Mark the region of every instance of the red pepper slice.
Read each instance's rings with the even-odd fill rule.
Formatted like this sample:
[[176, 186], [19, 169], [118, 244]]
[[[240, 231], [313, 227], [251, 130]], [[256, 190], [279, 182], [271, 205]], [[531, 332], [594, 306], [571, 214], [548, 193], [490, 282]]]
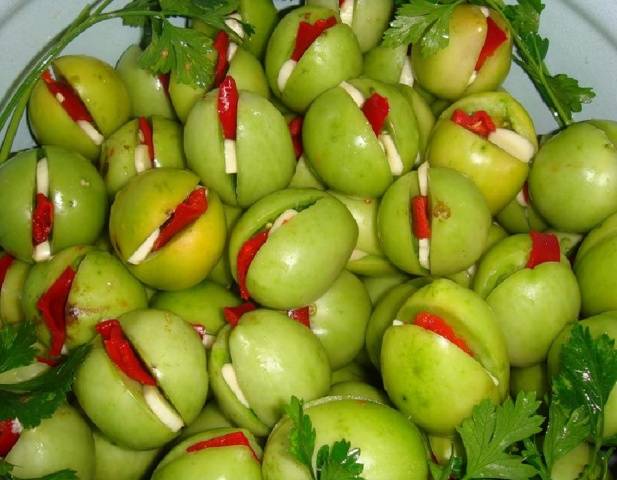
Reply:
[[443, 319], [436, 315], [426, 312], [419, 312], [414, 319], [414, 324], [420, 327], [435, 333], [440, 336], [445, 338], [449, 341], [454, 344], [470, 356], [474, 356], [473, 352], [462, 338], [458, 337], [454, 331]]
[[225, 139], [236, 140], [237, 124], [237, 115], [239, 96], [235, 80], [231, 76], [227, 76], [222, 82], [219, 88], [218, 95], [218, 106], [217, 104], [219, 119], [222, 127], [223, 133]]
[[265, 230], [258, 233], [245, 242], [240, 249], [237, 258], [237, 280], [239, 285], [241, 298], [246, 301], [250, 298], [250, 294], [247, 289], [246, 282], [247, 273], [251, 263], [259, 250], [267, 240], [269, 231]]
[[216, 36], [213, 45], [218, 54], [217, 62], [215, 68], [215, 75], [214, 86], [219, 86], [224, 79], [229, 67], [229, 63], [227, 57], [230, 41], [229, 35], [224, 31], [219, 31]]
[[411, 203], [412, 225], [414, 236], [418, 239], [424, 239], [431, 238], [431, 233], [429, 203], [428, 196], [422, 196], [418, 195], [413, 197]]
[[5, 279], [7, 273], [14, 260], [14, 259], [11, 255], [7, 254], [4, 254], [0, 259], [0, 289], [1, 289]]
[[85, 121], [93, 123], [93, 119], [82, 100], [69, 84], [63, 81], [55, 80], [49, 70], [46, 70], [41, 76], [49, 91], [57, 100], [60, 95], [61, 100], [58, 100], [62, 107], [74, 122]]
[[65, 308], [73, 281], [76, 274], [75, 270], [69, 265], [45, 293], [38, 299], [37, 306], [51, 335], [51, 343], [49, 351], [49, 355], [53, 357], [59, 356], [66, 339], [66, 329]]
[[305, 52], [320, 35], [326, 30], [336, 25], [337, 21], [334, 16], [331, 17], [317, 20], [313, 25], [305, 21], [300, 22], [298, 28], [295, 47], [290, 58], [295, 61], [299, 61]]
[[153, 135], [153, 131], [151, 125], [145, 117], [139, 117], [139, 130], [141, 134], [140, 139], [141, 144], [147, 146], [148, 150], [148, 156], [152, 164], [154, 162], [155, 154], [154, 150]]
[[158, 79], [162, 86], [166, 95], [169, 97], [170, 73], [165, 73], [167, 74], [160, 74], [158, 75]]
[[525, 201], [525, 202], [528, 206], [530, 203], [530, 198], [528, 186], [528, 182], [526, 181], [523, 186], [522, 189], [523, 197]]
[[489, 57], [491, 57], [496, 51], [508, 38], [506, 32], [500, 29], [500, 28], [490, 16], [487, 19], [487, 32], [485, 42], [478, 58], [475, 68], [478, 72], [483, 66]]
[[58, 359], [53, 358], [49, 358], [42, 356], [37, 356], [35, 357], [37, 361], [37, 362], [48, 365], [48, 366], [53, 367], [57, 366], [59, 362]]
[[382, 96], [377, 93], [373, 93], [365, 102], [362, 107], [362, 110], [366, 118], [370, 124], [376, 136], [379, 136], [382, 130], [389, 112], [389, 103], [387, 98]]
[[558, 238], [554, 234], [531, 231], [529, 234], [532, 241], [532, 245], [526, 268], [534, 268], [538, 265], [548, 262], [559, 262], [561, 258], [560, 246]]
[[35, 207], [32, 216], [32, 241], [34, 246], [38, 245], [48, 240], [53, 226], [54, 210], [54, 205], [43, 193], [37, 193], [35, 201]]
[[302, 156], [303, 152], [302, 134], [303, 118], [299, 116], [291, 120], [288, 125], [292, 140], [296, 156], [296, 159], [298, 159]]
[[305, 306], [300, 308], [288, 311], [288, 317], [302, 324], [310, 329], [310, 310], [309, 306]]
[[157, 251], [163, 247], [179, 232], [194, 222], [207, 211], [208, 205], [205, 188], [197, 188], [180, 204], [176, 208], [169, 219], [164, 223], [160, 230], [159, 236], [154, 244], [152, 251]]
[[487, 138], [491, 132], [496, 131], [496, 127], [490, 115], [485, 111], [477, 111], [470, 115], [460, 109], [456, 109], [451, 118], [453, 122], [482, 137]]
[[14, 420], [8, 419], [4, 420], [0, 420], [0, 457], [6, 457], [10, 451], [19, 439], [21, 433], [16, 433], [14, 430]]
[[223, 311], [226, 320], [232, 327], [236, 327], [242, 316], [247, 313], [256, 309], [256, 306], [251, 302], [247, 302], [240, 305], [233, 307], [225, 307]]
[[260, 462], [248, 439], [243, 432], [233, 432], [203, 441], [201, 441], [186, 448], [186, 453], [194, 453], [209, 448], [216, 448], [234, 446], [244, 446], [248, 448], [256, 461]]
[[341, 7], [345, 1], [346, 0], [339, 0], [339, 7]]
[[116, 366], [130, 378], [144, 385], [156, 386], [156, 381], [142, 364], [131, 345], [124, 335], [120, 323], [116, 319], [100, 322], [96, 327], [96, 331], [101, 335], [107, 354]]

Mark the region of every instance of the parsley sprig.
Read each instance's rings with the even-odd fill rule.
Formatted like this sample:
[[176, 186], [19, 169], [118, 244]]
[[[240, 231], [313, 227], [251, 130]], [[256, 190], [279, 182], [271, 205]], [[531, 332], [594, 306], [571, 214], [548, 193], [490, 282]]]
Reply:
[[360, 476], [364, 466], [359, 462], [360, 450], [356, 448], [352, 448], [350, 442], [344, 439], [335, 442], [330, 446], [324, 445], [319, 448], [316, 458], [316, 464], [314, 468], [312, 460], [315, 448], [316, 432], [308, 415], [304, 413], [303, 402], [294, 396], [286, 407], [286, 412], [292, 422], [292, 427], [289, 434], [289, 451], [294, 458], [308, 470], [312, 480], [365, 480]]
[[[202, 86], [210, 83], [213, 75], [214, 61], [214, 51], [211, 38], [204, 33], [174, 26], [170, 21], [171, 18], [180, 17], [199, 20], [216, 29], [225, 29], [236, 42], [241, 42], [237, 35], [225, 25], [225, 15], [238, 8], [239, 0], [133, 0], [122, 8], [114, 10], [107, 10], [112, 0], [95, 0], [84, 7], [75, 20], [47, 44], [21, 75], [22, 80], [7, 95], [0, 108], [0, 131], [6, 128], [4, 139], [0, 151], [0, 164], [8, 159], [21, 120], [25, 111], [30, 94], [36, 82], [51, 63], [74, 39], [96, 24], [109, 20], [122, 19], [126, 25], [143, 26], [147, 24], [152, 28], [152, 41], [140, 61], [140, 65], [156, 74], [163, 74], [174, 72], [180, 82]], [[244, 25], [245, 32], [252, 33], [250, 26]]]
[[540, 405], [533, 393], [520, 393], [514, 402], [509, 399], [499, 406], [494, 406], [488, 399], [475, 407], [471, 417], [465, 420], [458, 429], [464, 446], [466, 462], [462, 469], [457, 467], [463, 460], [455, 457], [446, 467], [430, 466], [434, 478], [447, 478], [458, 470], [462, 473], [456, 477], [466, 480], [485, 478], [520, 480], [538, 477], [543, 480], [550, 480], [552, 470], [556, 462], [588, 439], [593, 442], [593, 452], [589, 463], [578, 478], [582, 480], [602, 480], [607, 478], [608, 462], [613, 450], [603, 446], [612, 444], [612, 439], [605, 441], [602, 437], [605, 406], [609, 395], [617, 381], [617, 352], [614, 341], [606, 335], [593, 339], [588, 328], [577, 325], [572, 329], [569, 340], [562, 347], [560, 372], [553, 382], [547, 429], [542, 441], [538, 434], [545, 419], [537, 413]]
[[[516, 4], [508, 5], [502, 0], [469, 0], [472, 4], [489, 7], [500, 12], [505, 19], [511, 32], [516, 49], [514, 60], [526, 72], [560, 126], [564, 127], [573, 123], [573, 113], [581, 112], [583, 104], [590, 103], [596, 95], [592, 88], [581, 86], [577, 80], [565, 74], [551, 74], [546, 62], [550, 41], [540, 35], [539, 31], [541, 14], [545, 7], [541, 0], [517, 0]], [[384, 36], [384, 46], [395, 46], [412, 43], [419, 46], [421, 55], [430, 56], [449, 44], [449, 24], [454, 8], [464, 2], [457, 0], [411, 0], [399, 8], [395, 18]]]

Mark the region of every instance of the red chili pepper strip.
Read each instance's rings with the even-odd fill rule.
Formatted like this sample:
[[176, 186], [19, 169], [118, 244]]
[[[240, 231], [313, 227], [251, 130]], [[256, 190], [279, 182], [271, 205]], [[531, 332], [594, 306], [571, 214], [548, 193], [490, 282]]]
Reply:
[[365, 102], [362, 108], [364, 114], [371, 126], [376, 136], [379, 136], [382, 130], [389, 112], [389, 103], [387, 98], [382, 96], [377, 93], [373, 93]]
[[222, 127], [223, 133], [225, 139], [236, 140], [237, 124], [237, 116], [239, 96], [235, 80], [231, 76], [227, 76], [222, 82], [219, 88], [218, 95], [218, 106], [217, 104], [219, 119]]
[[490, 115], [485, 111], [477, 111], [470, 115], [460, 109], [456, 109], [451, 118], [453, 122], [482, 137], [487, 138], [491, 132], [496, 131], [496, 127]]
[[142, 144], [147, 146], [149, 159], [153, 163], [155, 156], [153, 138], [153, 131], [151, 125], [145, 117], [139, 117], [139, 130], [143, 139]]
[[229, 35], [224, 31], [219, 31], [215, 38], [213, 45], [218, 54], [217, 63], [215, 67], [215, 76], [214, 85], [219, 86], [224, 79], [229, 67], [227, 56], [230, 43]]
[[525, 201], [525, 202], [528, 206], [530, 203], [530, 198], [528, 186], [528, 182], [526, 181], [523, 186], [522, 189], [523, 197]]
[[0, 290], [3, 284], [7, 273], [14, 260], [14, 259], [11, 255], [7, 254], [4, 254], [0, 259]]
[[170, 75], [171, 74], [167, 73], [165, 74], [160, 74], [158, 75], [158, 79], [162, 86], [166, 95], [169, 96]]
[[43, 193], [37, 193], [35, 200], [35, 207], [32, 216], [32, 237], [33, 245], [35, 246], [48, 240], [53, 226], [54, 210], [54, 205]]
[[216, 448], [234, 446], [245, 446], [250, 450], [253, 457], [258, 463], [259, 460], [248, 439], [243, 432], [232, 432], [218, 437], [199, 442], [186, 448], [187, 453], [194, 453], [209, 448]]
[[309, 306], [305, 306], [297, 309], [288, 311], [288, 317], [302, 324], [310, 329], [310, 310]]
[[130, 378], [144, 385], [156, 386], [156, 381], [142, 364], [131, 345], [124, 335], [120, 323], [116, 320], [108, 320], [97, 324], [96, 331], [101, 335], [107, 354], [116, 366]]
[[59, 362], [58, 359], [43, 357], [45, 356], [37, 356], [35, 357], [37, 361], [37, 362], [45, 364], [51, 367], [53, 367], [57, 366]]
[[333, 16], [326, 19], [319, 19], [313, 24], [303, 21], [299, 23], [296, 39], [296, 44], [291, 56], [291, 59], [295, 61], [299, 61], [305, 52], [320, 35], [326, 30], [336, 25], [338, 20]]
[[162, 226], [158, 237], [152, 249], [153, 252], [158, 250], [165, 246], [176, 234], [194, 222], [207, 211], [208, 205], [205, 188], [197, 188], [191, 192], [187, 199], [177, 206], [169, 219]]
[[21, 433], [16, 433], [14, 430], [14, 420], [8, 419], [4, 420], [0, 420], [0, 457], [6, 457], [10, 451], [19, 439]]
[[302, 134], [303, 118], [298, 116], [291, 120], [288, 125], [295, 151], [296, 159], [298, 159], [302, 156], [303, 152]]
[[412, 225], [414, 236], [418, 239], [424, 239], [431, 238], [431, 229], [430, 222], [429, 203], [428, 196], [421, 196], [419, 195], [412, 198], [411, 204], [412, 216]]
[[419, 312], [414, 319], [414, 324], [420, 327], [430, 331], [446, 339], [458, 347], [470, 356], [474, 356], [473, 352], [462, 338], [458, 337], [452, 328], [442, 319], [438, 316], [427, 312]]
[[76, 274], [75, 270], [69, 265], [45, 293], [38, 299], [37, 306], [51, 335], [51, 343], [49, 351], [50, 356], [55, 357], [60, 355], [66, 339], [66, 329], [65, 308], [73, 281]]
[[561, 258], [560, 253], [560, 245], [558, 239], [554, 234], [531, 231], [529, 234], [532, 241], [532, 245], [526, 268], [534, 268], [538, 265], [548, 262], [559, 262]]
[[483, 66], [489, 57], [491, 57], [496, 51], [507, 39], [507, 35], [496, 23], [491, 17], [487, 17], [487, 32], [485, 42], [478, 58], [475, 68], [478, 72]]
[[246, 282], [247, 273], [251, 263], [259, 250], [267, 240], [269, 231], [265, 230], [258, 233], [245, 242], [240, 249], [237, 258], [237, 280], [239, 285], [241, 298], [246, 301], [250, 298], [250, 294], [247, 289]]
[[85, 121], [93, 123], [93, 119], [82, 100], [69, 84], [65, 82], [56, 80], [53, 78], [50, 71], [46, 70], [41, 77], [47, 86], [49, 91], [57, 100], [59, 95], [62, 100], [58, 100], [62, 107], [74, 122]]
[[236, 327], [242, 316], [247, 313], [256, 309], [256, 307], [252, 302], [247, 302], [240, 305], [233, 307], [225, 307], [223, 311], [226, 320], [232, 327]]

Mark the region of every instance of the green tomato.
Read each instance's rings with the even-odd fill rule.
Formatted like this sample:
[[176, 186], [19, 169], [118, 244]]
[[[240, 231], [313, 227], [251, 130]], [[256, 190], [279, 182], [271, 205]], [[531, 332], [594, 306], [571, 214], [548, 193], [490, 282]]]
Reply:
[[116, 257], [108, 253], [89, 247], [72, 247], [57, 254], [51, 261], [37, 264], [31, 270], [26, 280], [23, 295], [23, 307], [27, 319], [35, 324], [38, 336], [45, 345], [50, 343], [50, 334], [42, 314], [36, 305], [40, 298], [53, 284], [67, 267], [71, 266], [76, 272], [64, 309], [66, 325], [66, 347], [71, 349], [88, 342], [96, 335], [95, 328], [99, 322], [117, 317], [127, 312], [148, 306], [145, 289], [128, 271]]
[[230, 267], [228, 249], [229, 251], [229, 239], [234, 226], [236, 222], [244, 211], [238, 207], [232, 207], [227, 205], [223, 205], [227, 229], [227, 239], [223, 254], [215, 266], [210, 273], [207, 278], [226, 288], [230, 289], [234, 282]]
[[3, 460], [14, 466], [12, 473], [18, 478], [33, 478], [51, 474], [64, 469], [74, 470], [80, 480], [94, 480], [95, 456], [93, 437], [88, 425], [75, 409], [65, 404], [59, 407], [51, 417], [43, 420], [37, 427], [25, 430], [21, 433], [18, 441]]
[[[605, 334], [612, 340], [617, 339], [617, 311], [609, 311], [604, 313], [587, 318], [578, 322], [582, 327], [588, 328], [593, 339]], [[552, 379], [559, 373], [562, 346], [568, 341], [573, 325], [568, 325], [559, 335], [553, 343], [549, 352], [547, 360], [548, 372]], [[603, 438], [607, 439], [617, 434], [617, 386], [611, 390], [605, 407], [603, 431]]]
[[175, 120], [176, 116], [170, 100], [169, 93], [166, 89], [165, 83], [161, 80], [161, 76], [154, 75], [149, 71], [138, 65], [143, 52], [139, 45], [131, 45], [121, 56], [116, 66], [116, 70], [127, 89], [131, 102], [132, 109], [130, 114], [134, 117], [140, 117], [161, 116], [171, 120]]
[[418, 173], [413, 171], [403, 176], [390, 187], [382, 199], [378, 215], [378, 230], [382, 248], [389, 260], [400, 269], [411, 274], [441, 276], [456, 273], [473, 265], [480, 257], [484, 251], [491, 223], [491, 217], [485, 201], [479, 191], [468, 178], [449, 168], [429, 168], [428, 175], [429, 218], [431, 229], [429, 261], [430, 271], [420, 265], [418, 239], [414, 236], [411, 221], [411, 200], [420, 193]]
[[[18, 323], [24, 320], [24, 315], [22, 305], [22, 294], [27, 275], [30, 269], [30, 265], [14, 258], [6, 272], [3, 280], [0, 284], [0, 328], [3, 325]], [[10, 255], [0, 251], [0, 259]]]
[[[68, 55], [53, 60], [52, 65], [57, 78], [66, 81], [83, 102], [94, 121], [92, 126], [105, 138], [129, 120], [131, 104], [129, 95], [123, 81], [113, 67], [102, 61], [92, 57], [81, 55]], [[57, 99], [49, 90], [43, 80], [39, 79], [35, 85], [28, 104], [28, 114], [30, 125], [39, 144], [60, 146], [76, 151], [93, 161], [99, 156], [100, 141], [94, 141], [67, 113]]]
[[155, 449], [140, 451], [129, 449], [116, 445], [99, 432], [93, 431], [96, 461], [95, 462], [95, 480], [140, 480], [151, 469], [160, 450]]
[[[261, 448], [251, 433], [247, 430], [230, 428], [219, 428], [196, 434], [184, 440], [177, 445], [161, 460], [152, 476], [152, 480], [230, 480], [234, 479], [251, 480], [262, 480], [261, 467], [259, 459], [261, 455]], [[241, 445], [229, 446], [221, 446], [214, 448], [205, 448], [191, 453], [187, 449], [204, 441], [238, 432], [242, 433], [248, 439], [250, 447]]]
[[580, 294], [576, 279], [566, 258], [562, 256], [560, 262], [548, 262], [537, 265], [532, 269], [526, 267], [532, 245], [530, 235], [518, 234], [507, 238], [491, 249], [481, 261], [474, 280], [474, 290], [487, 301], [494, 311], [499, 327], [503, 331], [511, 365], [517, 367], [526, 367], [543, 362], [553, 341], [566, 324], [576, 322], [580, 309]]
[[340, 23], [326, 30], [313, 42], [300, 59], [286, 82], [282, 92], [279, 83], [279, 77], [282, 66], [290, 59], [295, 46], [299, 23], [303, 21], [313, 24], [318, 20], [337, 16], [334, 11], [321, 7], [304, 6], [291, 11], [284, 16], [275, 29], [269, 41], [265, 61], [266, 74], [273, 93], [291, 110], [301, 113], [305, 112], [313, 100], [327, 90], [336, 86], [341, 82], [360, 75], [362, 71], [362, 57], [357, 39], [349, 26]]
[[393, 0], [346, 0], [344, 3], [337, 0], [307, 0], [306, 5], [321, 6], [335, 11], [339, 14], [341, 21], [351, 27], [358, 40], [360, 50], [364, 53], [375, 47], [380, 42], [384, 32], [386, 29], [393, 10]]
[[179, 439], [183, 440], [196, 434], [219, 428], [232, 428], [235, 426], [225, 416], [214, 399], [210, 399], [206, 404], [204, 408], [201, 412], [190, 425], [183, 429]]
[[[350, 195], [375, 198], [381, 196], [392, 182], [394, 178], [410, 170], [416, 161], [419, 153], [419, 133], [414, 113], [409, 103], [396, 88], [368, 79], [358, 79], [347, 82], [359, 92], [366, 101], [374, 92], [387, 99], [389, 110], [382, 132], [377, 136], [362, 110], [343, 87], [332, 88], [318, 97], [311, 105], [305, 117], [302, 131], [303, 143], [307, 161], [320, 179], [332, 189]], [[384, 145], [386, 133], [394, 145], [400, 160], [395, 161]]]
[[448, 46], [431, 55], [424, 55], [422, 47], [412, 49], [412, 61], [414, 74], [421, 86], [438, 97], [454, 101], [468, 94], [496, 90], [506, 78], [511, 66], [512, 56], [512, 38], [505, 19], [495, 10], [490, 10], [490, 17], [508, 37], [485, 62], [478, 71], [476, 64], [487, 39], [487, 19], [479, 6], [461, 5], [456, 7], [450, 19], [449, 28], [450, 35]]
[[371, 310], [371, 302], [365, 287], [359, 279], [352, 274], [344, 270], [325, 293], [309, 306], [311, 330], [319, 339], [326, 351], [331, 366], [333, 370], [341, 368], [350, 363], [360, 352], [364, 344], [365, 332]]
[[[134, 119], [123, 126], [106, 139], [101, 149], [101, 154], [99, 160], [99, 168], [104, 179], [109, 194], [112, 198], [121, 188], [125, 186], [129, 179], [138, 174], [143, 166], [137, 169], [137, 147], [141, 144], [139, 136], [140, 135], [139, 120]], [[184, 169], [185, 161], [183, 146], [183, 134], [182, 127], [176, 122], [160, 116], [153, 116], [150, 120], [153, 137], [154, 159], [150, 168], [166, 167]]]
[[[464, 419], [470, 416], [473, 407], [484, 399], [489, 399], [498, 405], [508, 393], [509, 381], [509, 366], [504, 339], [491, 308], [482, 298], [472, 291], [459, 286], [452, 281], [441, 279], [433, 282], [414, 293], [400, 308], [396, 318], [403, 323], [387, 329], [383, 338], [381, 354], [381, 370], [385, 389], [394, 405], [428, 433], [439, 435], [451, 435]], [[429, 312], [443, 319], [474, 353], [473, 357], [454, 344], [438, 334], [411, 323], [419, 312]]]
[[[210, 375], [215, 396], [219, 405], [226, 416], [241, 427], [249, 429], [256, 435], [265, 435], [282, 416], [284, 407], [292, 396], [309, 400], [319, 398], [327, 393], [330, 386], [331, 372], [326, 352], [317, 338], [309, 329], [279, 312], [261, 309], [244, 314], [236, 327], [231, 332], [228, 326], [221, 330], [214, 348], [220, 347], [225, 352], [215, 361], [211, 356]], [[238, 388], [244, 398], [238, 397], [238, 391], [233, 391], [224, 376], [228, 363], [233, 368]]]
[[237, 119], [237, 137], [235, 141], [235, 147], [237, 167], [234, 173], [227, 173], [223, 133], [218, 114], [218, 89], [197, 102], [186, 122], [184, 144], [189, 167], [198, 174], [203, 182], [219, 194], [223, 202], [227, 204], [246, 208], [268, 194], [287, 187], [293, 175], [296, 166], [293, 146], [287, 124], [284, 118], [270, 102], [262, 97], [248, 92], [240, 92]]
[[582, 300], [582, 313], [586, 315], [594, 315], [605, 311], [617, 309], [617, 300], [614, 293], [617, 285], [617, 214], [613, 214], [601, 225], [588, 234], [578, 251], [574, 265], [574, 269], [580, 288]]
[[145, 284], [161, 290], [179, 290], [193, 286], [203, 280], [218, 261], [223, 251], [226, 234], [226, 229], [223, 209], [218, 196], [213, 190], [207, 189], [208, 209], [196, 221], [179, 232], [162, 248], [148, 254], [144, 260], [136, 264], [128, 263], [139, 247], [158, 229], [166, 222], [170, 215], [198, 186], [199, 178], [194, 174], [186, 170], [166, 168], [150, 169], [135, 177], [117, 194], [111, 209], [109, 230], [111, 242], [117, 254], [135, 276]]
[[376, 305], [390, 289], [405, 282], [411, 278], [408, 275], [398, 271], [397, 273], [389, 275], [374, 277], [363, 277], [362, 280], [368, 292], [372, 304]]
[[513, 199], [504, 209], [497, 214], [496, 219], [510, 234], [525, 233], [532, 231], [543, 232], [549, 227], [531, 203], [525, 202], [521, 203], [518, 197]]
[[18, 154], [0, 167], [0, 202], [3, 206], [0, 216], [0, 245], [10, 254], [25, 262], [32, 263], [34, 253], [32, 235], [32, 216], [34, 208], [34, 194], [36, 190], [37, 166], [43, 159], [47, 159], [47, 173], [48, 181], [47, 198], [53, 203], [53, 222], [49, 239], [51, 256], [65, 248], [76, 245], [94, 243], [102, 233], [108, 208], [104, 183], [93, 165], [80, 155], [57, 147], [46, 146], [40, 149], [30, 150]]
[[[185, 424], [189, 424], [197, 417], [205, 402], [208, 390], [208, 376], [205, 350], [199, 338], [189, 324], [170, 312], [154, 310], [136, 310], [119, 317], [124, 334], [147, 369], [156, 380], [158, 389]], [[146, 450], [160, 447], [177, 436], [177, 432], [163, 422], [146, 401], [142, 385], [129, 377], [109, 358], [101, 341], [97, 338], [92, 349], [77, 373], [73, 389], [81, 406], [90, 419], [106, 437], [121, 446], [138, 450]]]
[[166, 310], [178, 315], [190, 324], [204, 326], [208, 335], [215, 336], [226, 323], [223, 311], [224, 307], [233, 307], [238, 305], [242, 302], [235, 294], [223, 287], [207, 279], [195, 286], [184, 290], [169, 292], [156, 292], [150, 302], [151, 308]]
[[256, 254], [248, 269], [246, 284], [252, 298], [264, 306], [285, 310], [302, 307], [311, 303], [324, 294], [340, 274], [349, 259], [357, 240], [358, 228], [352, 216], [343, 204], [325, 192], [307, 189], [290, 189], [276, 192], [265, 197], [250, 207], [238, 221], [232, 233], [229, 249], [231, 271], [237, 281], [237, 265], [238, 253], [245, 242], [272, 223], [286, 210], [295, 209], [298, 213], [279, 229], [272, 234]]
[[[588, 443], [583, 442], [555, 462], [550, 473], [550, 478], [553, 480], [577, 480], [583, 472], [585, 467], [589, 464], [593, 456], [592, 448]], [[612, 478], [609, 472], [608, 480]]]
[[365, 383], [373, 385], [379, 383], [379, 381], [373, 369], [367, 368], [366, 364], [357, 359], [340, 369], [333, 371], [332, 374], [331, 386], [346, 382]]
[[340, 382], [333, 385], [326, 396], [347, 397], [358, 399], [362, 399], [390, 406], [390, 401], [385, 392], [367, 383], [351, 381]]
[[585, 233], [597, 226], [617, 210], [617, 136], [614, 132], [617, 128], [617, 122], [590, 121], [572, 125], [551, 138], [542, 146], [535, 159], [529, 175], [529, 190], [535, 206], [548, 223], [560, 230], [577, 233]]
[[[499, 212], [521, 191], [529, 170], [528, 163], [514, 156], [487, 139], [470, 131], [451, 120], [454, 112], [459, 109], [471, 114], [480, 111], [485, 111], [490, 115], [496, 127], [513, 131], [528, 141], [533, 148], [537, 150], [537, 140], [532, 120], [522, 106], [515, 99], [505, 92], [492, 92], [468, 96], [455, 103], [442, 113], [434, 129], [427, 149], [426, 158], [432, 165], [452, 168], [468, 176], [478, 187], [485, 197], [492, 214]], [[456, 149], [450, 148], [454, 144], [458, 145]]]
[[[341, 397], [328, 397], [305, 405], [305, 412], [310, 418], [316, 433], [314, 456], [312, 460], [314, 465], [316, 453], [322, 445], [330, 445], [343, 438], [360, 451], [358, 462], [363, 465], [362, 478], [369, 480], [405, 478], [407, 480], [424, 480], [428, 476], [427, 457], [422, 436], [418, 428], [399, 412], [385, 405], [362, 399], [352, 399]], [[286, 416], [275, 428], [269, 438], [265, 448], [262, 468], [264, 480], [307, 480], [311, 478], [306, 468], [295, 459], [290, 452], [289, 440], [292, 423]]]
[[519, 368], [513, 367], [510, 373], [510, 393], [513, 398], [517, 397], [520, 392], [534, 392], [537, 400], [541, 401], [550, 393], [549, 380], [547, 374], [547, 369], [544, 363]]

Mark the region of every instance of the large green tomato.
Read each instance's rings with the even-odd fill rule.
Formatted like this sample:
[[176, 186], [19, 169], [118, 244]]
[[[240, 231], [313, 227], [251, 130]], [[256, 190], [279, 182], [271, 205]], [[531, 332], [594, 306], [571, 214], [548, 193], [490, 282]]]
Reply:
[[140, 451], [129, 449], [116, 445], [105, 437], [100, 432], [94, 431], [95, 458], [95, 480], [139, 480], [143, 478], [147, 471], [151, 469], [160, 450], [156, 449], [146, 450]]

